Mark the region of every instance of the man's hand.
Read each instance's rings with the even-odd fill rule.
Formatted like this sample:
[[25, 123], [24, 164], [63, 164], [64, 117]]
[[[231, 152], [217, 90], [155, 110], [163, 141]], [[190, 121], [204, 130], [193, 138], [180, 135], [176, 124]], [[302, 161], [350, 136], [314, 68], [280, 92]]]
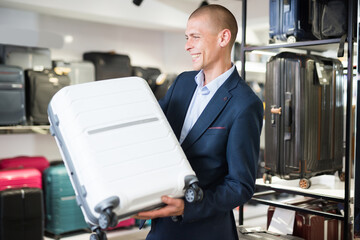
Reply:
[[184, 211], [184, 200], [182, 199], [177, 199], [166, 196], [161, 197], [162, 202], [166, 204], [166, 206], [162, 208], [150, 211], [140, 212], [136, 215], [132, 217], [139, 219], [153, 219], [161, 217], [165, 217], [176, 216], [182, 215]]

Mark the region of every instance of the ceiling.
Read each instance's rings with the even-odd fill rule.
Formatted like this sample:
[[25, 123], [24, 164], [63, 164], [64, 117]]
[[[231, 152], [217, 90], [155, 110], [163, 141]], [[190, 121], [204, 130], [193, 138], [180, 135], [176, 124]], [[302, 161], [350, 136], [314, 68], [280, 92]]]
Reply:
[[[63, 0], [59, 1], [53, 0], [0, 0], [0, 7], [11, 8], [36, 12], [42, 14], [52, 15], [60, 17], [77, 19], [102, 23], [112, 24], [130, 27], [141, 28], [164, 31], [184, 31], [189, 14], [201, 4], [202, 0], [144, 0], [140, 6], [135, 5], [132, 0]], [[260, 0], [252, 0], [248, 1], [247, 34], [247, 42], [253, 44], [263, 44], [267, 42], [268, 38], [268, 1]], [[225, 6], [234, 14], [238, 21], [239, 27], [241, 26], [242, 4], [242, 0], [209, 0], [209, 4], [219, 4]], [[241, 40], [241, 31], [239, 31], [238, 40]]]

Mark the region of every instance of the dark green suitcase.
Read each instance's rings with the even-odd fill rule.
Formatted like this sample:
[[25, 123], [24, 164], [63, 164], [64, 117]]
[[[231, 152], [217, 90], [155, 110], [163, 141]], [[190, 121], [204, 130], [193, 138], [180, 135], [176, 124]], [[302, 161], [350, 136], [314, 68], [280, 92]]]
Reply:
[[65, 167], [63, 163], [58, 165], [51, 166], [44, 171], [44, 183], [46, 214], [45, 228], [46, 232], [55, 235], [61, 235], [66, 233], [88, 229], [88, 226], [84, 219], [83, 215], [80, 208], [77, 204], [75, 194]]

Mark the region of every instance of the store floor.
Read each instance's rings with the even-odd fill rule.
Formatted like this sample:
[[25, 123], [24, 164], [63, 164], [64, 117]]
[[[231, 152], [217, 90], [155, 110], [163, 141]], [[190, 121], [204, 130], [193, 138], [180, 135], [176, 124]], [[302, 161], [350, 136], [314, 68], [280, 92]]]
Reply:
[[[266, 215], [268, 206], [259, 204], [255, 205], [247, 204], [244, 207], [244, 225], [249, 226], [259, 226], [265, 229], [266, 227]], [[112, 231], [107, 233], [108, 240], [145, 240], [146, 236], [150, 229], [151, 228], [145, 228], [140, 230], [136, 227], [129, 229], [121, 229]], [[61, 238], [63, 240], [89, 240], [90, 236], [90, 233], [75, 234], [77, 235], [66, 236]], [[238, 224], [238, 211], [234, 211], [235, 219]], [[54, 238], [46, 237], [44, 240], [51, 240]]]

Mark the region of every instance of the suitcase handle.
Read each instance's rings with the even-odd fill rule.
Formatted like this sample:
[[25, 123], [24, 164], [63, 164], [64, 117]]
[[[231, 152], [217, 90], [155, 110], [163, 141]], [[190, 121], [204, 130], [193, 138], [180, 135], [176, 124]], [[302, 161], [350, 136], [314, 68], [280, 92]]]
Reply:
[[281, 109], [283, 108], [279, 107], [277, 109], [276, 105], [272, 105], [271, 108], [270, 113], [271, 111], [271, 124], [274, 125], [275, 125], [275, 114], [280, 115], [281, 115]]
[[276, 106], [272, 106], [271, 111], [272, 114], [276, 114], [281, 115], [281, 107], [277, 108], [274, 107]]
[[292, 116], [292, 107], [291, 109], [292, 101], [292, 95], [290, 92], [286, 92], [285, 95], [285, 140], [290, 140], [291, 138], [291, 134]]

